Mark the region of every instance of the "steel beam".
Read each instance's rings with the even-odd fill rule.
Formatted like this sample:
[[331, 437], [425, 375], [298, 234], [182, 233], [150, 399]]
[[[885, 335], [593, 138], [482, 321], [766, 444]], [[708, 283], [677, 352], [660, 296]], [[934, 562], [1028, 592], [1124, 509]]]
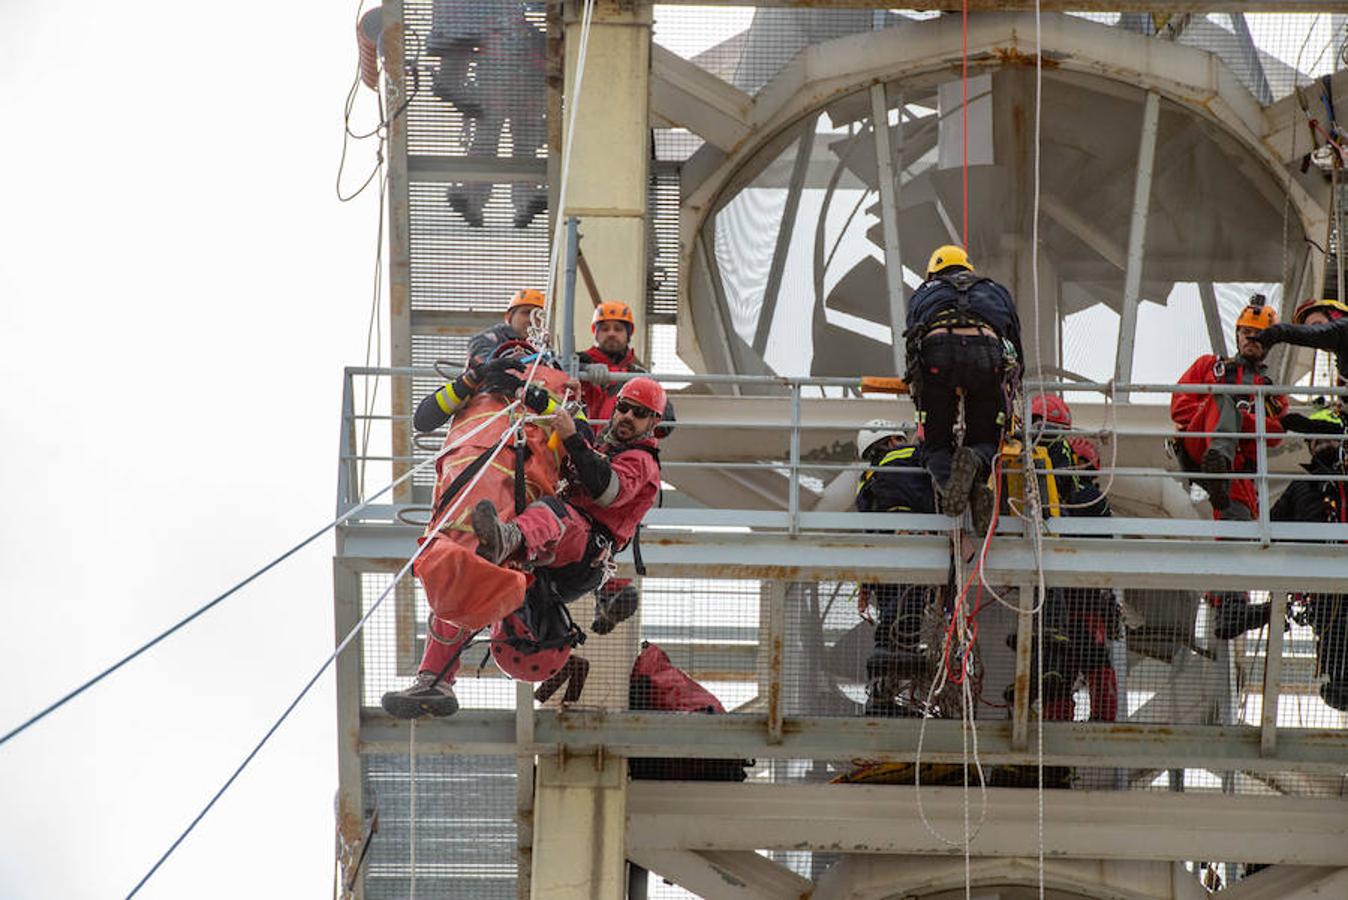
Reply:
[[1143, 108], [1126, 264], [1115, 371], [1116, 382], [1127, 383], [1132, 380], [1133, 358], [1149, 208], [1158, 128], [1160, 95], [1154, 91], [1148, 91]]
[[[900, 115], [895, 132], [898, 146], [891, 149], [888, 110], [885, 85], [877, 83], [870, 88], [872, 125], [877, 163], [877, 175], [881, 205], [881, 218], [885, 267], [885, 278], [891, 321], [891, 332], [894, 372], [901, 376], [905, 371], [905, 343], [903, 337], [906, 326], [906, 307], [898, 219], [898, 197], [901, 186], [895, 172], [895, 150], [901, 159], [903, 136], [903, 121]], [[901, 94], [896, 102], [900, 111], [904, 104]]]
[[[917, 815], [915, 788], [902, 786], [787, 784], [728, 784], [633, 782], [629, 792], [627, 841], [632, 848], [745, 850], [782, 849], [861, 853], [960, 854], [966, 800], [978, 811], [983, 795], [966, 796], [961, 788], [921, 788], [924, 819]], [[1348, 835], [1348, 805], [1339, 800], [1135, 792], [1048, 791], [1044, 798], [1047, 843], [1054, 857], [1094, 859], [1235, 859], [1251, 862], [1326, 866], [1341, 864]], [[1030, 789], [987, 789], [987, 816], [972, 843], [975, 856], [1034, 856], [1038, 853], [1037, 792]], [[949, 844], [930, 833], [957, 838]]]
[[1223, 357], [1227, 356], [1227, 346], [1224, 331], [1216, 298], [1214, 286], [1211, 282], [1198, 282], [1198, 288], [1202, 309], [1211, 347], [1214, 354]]
[[643, 848], [629, 851], [630, 860], [699, 896], [728, 900], [796, 900], [809, 894], [811, 882], [783, 866], [752, 851], [691, 851], [672, 849]]
[[651, 49], [651, 115], [669, 126], [686, 128], [722, 150], [730, 150], [749, 133], [749, 112], [753, 104], [753, 98], [697, 65], [654, 43]]
[[524, 159], [484, 157], [410, 155], [406, 157], [406, 173], [409, 181], [416, 182], [449, 183], [478, 183], [495, 184], [519, 182], [533, 184], [547, 183], [548, 178], [548, 162], [544, 159]]
[[818, 115], [811, 115], [799, 126], [801, 133], [796, 145], [796, 151], [784, 209], [780, 221], [773, 254], [763, 295], [752, 347], [761, 358], [764, 354], [773, 321], [786, 263], [792, 241], [800, 201], [815, 141], [815, 129]]
[[[364, 681], [361, 639], [357, 639], [335, 662], [337, 714], [337, 761], [338, 789], [336, 805], [337, 827], [341, 842], [351, 849], [350, 860], [359, 859], [366, 814], [364, 807], [362, 767], [360, 759], [362, 731], [361, 716], [362, 688]], [[333, 564], [335, 598], [334, 619], [335, 643], [340, 643], [358, 622], [362, 614], [359, 573], [339, 558]], [[363, 879], [356, 878], [350, 896], [356, 900], [363, 897]], [[349, 881], [353, 873], [343, 871], [340, 876]]]
[[[565, 746], [567, 754], [586, 753], [603, 746], [605, 753], [634, 757], [798, 759], [846, 760], [858, 757], [885, 760], [913, 760], [917, 749], [919, 721], [836, 717], [784, 717], [781, 743], [770, 743], [765, 715], [679, 716], [675, 714], [591, 709], [538, 710], [534, 745], [522, 747], [516, 743], [514, 710], [463, 710], [451, 718], [424, 722], [418, 727], [417, 744], [428, 752], [467, 754], [553, 754]], [[1260, 752], [1260, 729], [1254, 726], [1216, 726], [1115, 723], [1045, 722], [1044, 727], [1044, 758], [1047, 765], [1142, 769], [1195, 768], [1257, 772], [1343, 774], [1348, 756], [1348, 734], [1341, 730], [1281, 729], [1275, 757]], [[1000, 720], [978, 722], [979, 755], [986, 765], [1035, 763], [1036, 754], [1011, 747], [1011, 722]], [[366, 708], [361, 729], [361, 753], [403, 753], [407, 744], [407, 724]], [[923, 761], [960, 762], [966, 750], [959, 721], [928, 719], [923, 745]]]
[[1288, 598], [1285, 591], [1276, 591], [1270, 601], [1268, 637], [1265, 658], [1261, 716], [1261, 753], [1269, 757], [1276, 752], [1278, 729], [1278, 713], [1284, 646], [1284, 630], [1280, 625], [1285, 621]]

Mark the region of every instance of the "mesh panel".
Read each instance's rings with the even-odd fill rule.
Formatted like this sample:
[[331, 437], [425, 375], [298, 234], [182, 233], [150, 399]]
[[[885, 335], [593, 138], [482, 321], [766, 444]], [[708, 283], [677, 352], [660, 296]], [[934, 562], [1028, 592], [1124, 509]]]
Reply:
[[[416, 893], [422, 896], [460, 900], [513, 900], [516, 896], [515, 761], [509, 756], [460, 756], [417, 753], [415, 787]], [[411, 895], [412, 787], [409, 756], [405, 754], [367, 754], [363, 756], [363, 786], [367, 802], [378, 808], [379, 828], [371, 843], [365, 867], [365, 897], [401, 900]]]

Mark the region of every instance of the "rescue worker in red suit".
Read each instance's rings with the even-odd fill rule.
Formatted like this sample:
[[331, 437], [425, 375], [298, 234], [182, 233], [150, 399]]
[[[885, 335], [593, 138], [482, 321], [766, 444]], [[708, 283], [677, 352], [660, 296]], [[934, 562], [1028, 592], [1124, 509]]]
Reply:
[[559, 569], [582, 561], [601, 566], [608, 556], [629, 544], [647, 511], [654, 505], [661, 487], [657, 443], [653, 433], [667, 402], [665, 391], [654, 379], [639, 378], [626, 382], [618, 394], [609, 423], [593, 446], [579, 430], [569, 413], [560, 409], [553, 418], [554, 432], [560, 436], [567, 455], [563, 468], [569, 485], [563, 494], [534, 502], [511, 521], [502, 523], [492, 502], [482, 500], [473, 511], [473, 529], [479, 540], [478, 554], [495, 564]]
[[[1182, 465], [1188, 469], [1214, 475], [1253, 471], [1256, 467], [1257, 441], [1237, 436], [1256, 432], [1255, 406], [1257, 395], [1174, 393], [1170, 404], [1171, 418], [1181, 432], [1221, 432], [1223, 436], [1183, 438], [1177, 442]], [[1276, 323], [1277, 315], [1261, 295], [1255, 295], [1238, 317], [1236, 325], [1237, 356], [1222, 359], [1213, 354], [1202, 355], [1179, 377], [1178, 384], [1272, 384], [1263, 363], [1267, 350], [1257, 337], [1260, 332]], [[1249, 521], [1258, 513], [1256, 487], [1250, 479], [1203, 481], [1210, 497], [1215, 519]], [[1265, 395], [1265, 432], [1272, 434], [1283, 432], [1279, 420], [1288, 408], [1285, 395]], [[1269, 440], [1268, 446], [1276, 446], [1277, 441]]]
[[[594, 422], [605, 421], [610, 418], [621, 384], [610, 379], [610, 373], [643, 373], [647, 370], [638, 363], [631, 345], [635, 326], [634, 314], [627, 304], [617, 301], [606, 301], [598, 305], [593, 315], [591, 327], [595, 345], [579, 353], [579, 360], [586, 377], [580, 389], [588, 418]], [[639, 592], [631, 580], [614, 578], [595, 591], [595, 614], [590, 630], [597, 634], [607, 634], [636, 612], [640, 598]], [[672, 419], [671, 410], [666, 409], [662, 418], [666, 421]]]

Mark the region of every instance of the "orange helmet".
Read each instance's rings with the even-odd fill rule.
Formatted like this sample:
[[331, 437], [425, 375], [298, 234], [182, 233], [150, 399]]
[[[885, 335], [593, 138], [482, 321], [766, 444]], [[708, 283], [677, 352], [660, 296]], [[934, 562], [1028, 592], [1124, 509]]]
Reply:
[[1298, 305], [1293, 316], [1293, 322], [1301, 325], [1312, 312], [1322, 312], [1331, 319], [1336, 319], [1348, 314], [1348, 305], [1334, 299], [1309, 299]]
[[1261, 294], [1256, 294], [1251, 297], [1248, 305], [1242, 310], [1237, 319], [1235, 325], [1236, 329], [1247, 328], [1257, 330], [1263, 330], [1277, 323], [1277, 314], [1272, 306], [1267, 305], [1266, 297]]
[[521, 289], [514, 294], [506, 310], [507, 317], [515, 309], [522, 306], [540, 309], [545, 309], [545, 292], [534, 289]]
[[592, 333], [596, 332], [598, 324], [605, 321], [619, 321], [625, 323], [628, 327], [629, 334], [634, 330], [635, 320], [631, 308], [626, 304], [619, 301], [604, 301], [597, 306], [592, 318]]

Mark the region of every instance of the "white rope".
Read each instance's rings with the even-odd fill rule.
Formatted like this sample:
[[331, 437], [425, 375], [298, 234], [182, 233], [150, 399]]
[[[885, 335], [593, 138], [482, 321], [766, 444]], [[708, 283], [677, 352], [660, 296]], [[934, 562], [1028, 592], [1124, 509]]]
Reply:
[[[141, 889], [219, 800], [342, 652], [346, 649], [361, 631], [421, 555], [434, 541], [421, 542], [412, 555], [394, 576], [390, 583], [324, 661], [318, 669], [260, 740], [205, 806], [129, 893], [128, 900]], [[487, 461], [463, 489], [435, 525], [432, 533], [437, 532], [448, 522], [484, 474], [492, 469], [490, 464], [505, 447], [516, 428], [523, 427], [521, 423], [512, 423], [502, 434], [490, 451]], [[511, 411], [519, 405], [517, 400], [502, 411]]]
[[416, 900], [417, 835], [416, 828], [417, 820], [416, 801], [417, 797], [416, 786], [416, 736], [417, 718], [412, 718], [409, 725], [409, 823], [410, 869], [409, 896], [410, 900]]
[[[1035, 62], [1034, 189], [1032, 237], [1032, 273], [1035, 307], [1037, 380], [1043, 384], [1042, 348], [1040, 344], [1038, 329], [1040, 299], [1039, 294], [1039, 225], [1041, 182], [1042, 116], [1042, 56], [1041, 1], [1035, 0]], [[1043, 727], [1043, 615], [1038, 630], [1038, 698], [1040, 706], [1037, 747], [1037, 849], [1038, 899], [1044, 900], [1045, 878]], [[1042, 534], [1039, 525], [1039, 508], [1034, 508], [1035, 520], [1026, 524], [1033, 529], [1037, 576], [1038, 575], [1036, 605], [1042, 611], [1046, 595], [1042, 554]], [[1031, 470], [1024, 481], [1033, 486], [1032, 496], [1038, 497], [1038, 479]], [[1117, 452], [1117, 436], [1113, 442], [1115, 456]], [[1111, 465], [1110, 483], [1112, 484], [1114, 466]]]

